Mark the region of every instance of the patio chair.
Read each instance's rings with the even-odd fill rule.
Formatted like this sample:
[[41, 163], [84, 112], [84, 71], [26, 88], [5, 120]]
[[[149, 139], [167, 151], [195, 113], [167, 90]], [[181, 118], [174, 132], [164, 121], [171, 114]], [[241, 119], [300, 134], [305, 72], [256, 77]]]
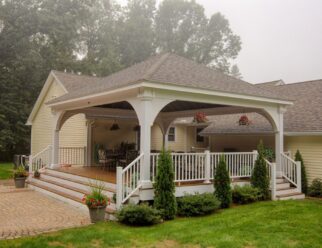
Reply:
[[136, 159], [138, 155], [138, 151], [134, 150], [128, 150], [127, 152], [126, 150], [126, 155], [125, 159], [120, 159], [119, 162], [120, 166], [125, 167], [129, 164], [135, 159]]
[[105, 150], [104, 149], [100, 149], [98, 150], [99, 164], [103, 169], [109, 165], [113, 163], [114, 160], [107, 157], [107, 154]]

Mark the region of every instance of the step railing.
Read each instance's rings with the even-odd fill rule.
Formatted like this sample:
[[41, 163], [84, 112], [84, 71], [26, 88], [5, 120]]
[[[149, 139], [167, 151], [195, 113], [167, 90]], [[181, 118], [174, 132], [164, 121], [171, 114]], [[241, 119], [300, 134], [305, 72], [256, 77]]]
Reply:
[[42, 150], [38, 153], [32, 156], [31, 154], [29, 157], [29, 172], [32, 173], [45, 167], [50, 165], [51, 161], [52, 149], [52, 147], [53, 146], [49, 145], [44, 149]]
[[117, 186], [116, 199], [116, 205], [118, 209], [123, 203], [124, 203], [140, 188], [141, 172], [141, 166], [143, 162], [143, 160], [144, 154], [142, 153], [134, 160], [127, 166], [123, 169], [123, 168], [118, 166], [117, 169], [117, 178], [116, 182]]
[[62, 164], [81, 165], [85, 165], [86, 163], [86, 147], [59, 147], [59, 163]]
[[[208, 182], [213, 179], [214, 171], [218, 164], [221, 156], [223, 156], [226, 162], [229, 173], [231, 178], [241, 178], [250, 177], [258, 154], [257, 151], [249, 152], [225, 153], [211, 153], [208, 151], [201, 153], [171, 153], [172, 163], [174, 168], [175, 178], [175, 182], [203, 181]], [[151, 166], [151, 181], [154, 183], [157, 172], [157, 164], [159, 153], [151, 153], [151, 158], [150, 162]]]
[[301, 162], [297, 161], [294, 161], [294, 160], [283, 153], [280, 154], [281, 158], [281, 170], [283, 178], [284, 178], [292, 184], [297, 188], [298, 192], [301, 192], [301, 187], [302, 189], [301, 182]]
[[266, 159], [265, 160], [266, 164], [269, 178], [270, 180], [271, 198], [273, 200], [277, 199], [276, 198], [276, 163], [271, 162]]

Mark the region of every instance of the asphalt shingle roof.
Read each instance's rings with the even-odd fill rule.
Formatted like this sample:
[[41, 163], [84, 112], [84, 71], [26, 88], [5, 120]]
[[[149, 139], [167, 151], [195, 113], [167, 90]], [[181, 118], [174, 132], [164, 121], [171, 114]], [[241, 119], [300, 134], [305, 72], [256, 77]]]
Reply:
[[[322, 132], [322, 79], [320, 80], [309, 81], [289, 84], [276, 84], [278, 81], [260, 84], [257, 84], [256, 87], [272, 90], [282, 97], [290, 97], [295, 99], [294, 104], [288, 107], [286, 112], [284, 115], [284, 132]], [[213, 119], [214, 123], [207, 127], [203, 132], [205, 134], [220, 134], [225, 133], [229, 134], [254, 133], [273, 132], [272, 128], [267, 120], [259, 114], [251, 113], [252, 114], [247, 114], [253, 122], [253, 124], [249, 126], [239, 126], [237, 122], [241, 114], [237, 114], [224, 116], [217, 116]]]
[[52, 100], [48, 103], [55, 103], [103, 92], [135, 84], [142, 81], [147, 81], [179, 86], [190, 87], [201, 89], [240, 94], [282, 100], [291, 100], [282, 96], [276, 94], [268, 89], [263, 89], [210, 68], [204, 65], [198, 64], [193, 61], [171, 53], [156, 55], [144, 61], [103, 78], [84, 76], [69, 74], [53, 71], [57, 78], [64, 84], [68, 91], [68, 93], [62, 96]]

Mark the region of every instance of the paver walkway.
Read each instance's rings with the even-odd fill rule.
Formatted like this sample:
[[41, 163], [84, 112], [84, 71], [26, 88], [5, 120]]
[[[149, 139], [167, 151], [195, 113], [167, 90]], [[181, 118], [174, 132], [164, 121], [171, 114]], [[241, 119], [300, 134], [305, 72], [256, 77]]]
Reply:
[[17, 190], [12, 186], [2, 185], [0, 183], [0, 239], [6, 239], [15, 238], [28, 235], [32, 235], [61, 229], [91, 224], [87, 213], [72, 206], [46, 196], [40, 193], [27, 189]]

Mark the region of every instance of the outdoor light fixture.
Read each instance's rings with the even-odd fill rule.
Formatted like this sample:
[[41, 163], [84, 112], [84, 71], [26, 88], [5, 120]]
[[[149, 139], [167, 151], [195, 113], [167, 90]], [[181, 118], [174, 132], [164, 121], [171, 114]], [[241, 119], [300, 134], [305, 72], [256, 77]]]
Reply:
[[115, 122], [114, 122], [110, 129], [110, 131], [115, 131], [120, 129], [119, 125]]
[[140, 131], [140, 125], [136, 125], [135, 127], [134, 125], [133, 131], [137, 131], [136, 132]]

